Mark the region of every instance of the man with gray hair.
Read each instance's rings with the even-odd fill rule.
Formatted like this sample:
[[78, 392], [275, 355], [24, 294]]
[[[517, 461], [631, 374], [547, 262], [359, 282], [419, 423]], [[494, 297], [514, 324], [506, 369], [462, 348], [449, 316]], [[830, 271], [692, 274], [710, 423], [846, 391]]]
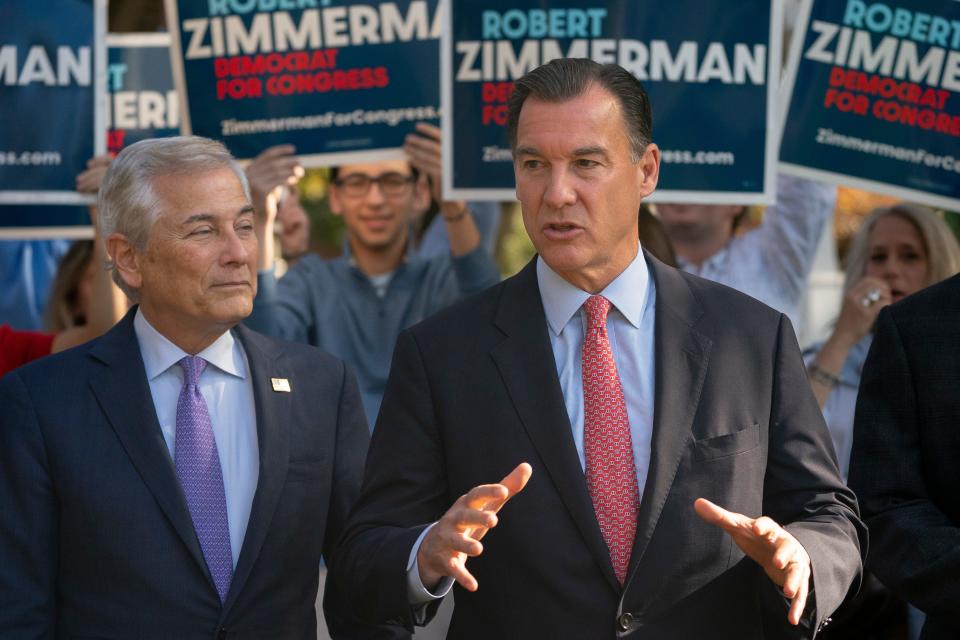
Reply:
[[[0, 383], [0, 611], [0, 637], [205, 638], [316, 638], [315, 604], [321, 555], [328, 556], [358, 490], [368, 436], [356, 383], [343, 363], [317, 350], [267, 338], [238, 325], [250, 312], [256, 291], [257, 242], [249, 191], [243, 171], [220, 143], [196, 137], [145, 140], [122, 151], [108, 170], [99, 193], [99, 223], [117, 283], [139, 305], [102, 338], [13, 372]], [[343, 618], [336, 585], [327, 584], [325, 609], [328, 627], [335, 638], [403, 636], [388, 628], [362, 628]]]

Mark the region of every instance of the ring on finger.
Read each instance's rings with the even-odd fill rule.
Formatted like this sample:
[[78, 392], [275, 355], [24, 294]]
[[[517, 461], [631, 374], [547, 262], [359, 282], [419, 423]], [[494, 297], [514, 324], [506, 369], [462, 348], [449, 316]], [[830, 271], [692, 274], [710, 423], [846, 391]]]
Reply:
[[875, 288], [870, 290], [861, 300], [861, 305], [868, 308], [876, 304], [880, 300], [881, 294], [880, 290]]

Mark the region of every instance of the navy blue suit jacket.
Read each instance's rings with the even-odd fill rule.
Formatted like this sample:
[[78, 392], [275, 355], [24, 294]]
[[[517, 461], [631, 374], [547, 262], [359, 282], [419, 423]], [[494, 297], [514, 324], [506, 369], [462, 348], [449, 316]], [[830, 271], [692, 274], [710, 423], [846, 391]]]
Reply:
[[[310, 347], [272, 340], [238, 325], [234, 330], [248, 357], [255, 399], [260, 471], [249, 523], [228, 597], [222, 607], [207, 568], [174, 467], [159, 426], [134, 330], [133, 312], [100, 339], [9, 373], [0, 385], [0, 638], [316, 638], [315, 606], [320, 561], [339, 536], [349, 508], [358, 492], [369, 437], [355, 380], [341, 361]], [[340, 616], [336, 585], [327, 584], [326, 620], [334, 637], [365, 637], [379, 634], [350, 627]], [[291, 392], [274, 392], [270, 378], [288, 378]]]
[[[475, 486], [499, 480], [523, 460], [534, 467], [528, 486], [502, 509], [498, 526], [483, 539], [484, 553], [466, 563], [481, 587], [472, 593], [455, 586], [456, 604], [448, 637], [460, 639], [519, 638], [751, 639], [809, 637], [822, 625], [860, 575], [863, 526], [857, 516], [855, 497], [841, 482], [825, 424], [808, 385], [794, 334], [786, 317], [733, 290], [672, 269], [647, 256], [656, 287], [655, 398], [651, 460], [640, 507], [627, 585], [619, 585], [592, 505], [564, 403], [533, 263], [500, 285], [423, 321], [399, 336], [387, 390], [372, 441], [363, 487], [338, 553], [338, 567], [358, 615], [373, 621], [391, 620], [412, 626], [414, 617], [407, 600], [406, 567], [410, 550], [426, 524], [438, 520], [457, 498]], [[786, 602], [771, 580], [721, 530], [700, 520], [692, 506], [699, 496], [749, 516], [768, 515], [784, 525], [804, 545], [812, 560], [814, 590], [802, 628], [788, 627]]]

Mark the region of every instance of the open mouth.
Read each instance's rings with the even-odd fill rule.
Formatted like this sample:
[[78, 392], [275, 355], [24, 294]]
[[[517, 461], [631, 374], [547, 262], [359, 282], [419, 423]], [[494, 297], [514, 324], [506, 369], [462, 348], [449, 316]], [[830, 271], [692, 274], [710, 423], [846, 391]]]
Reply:
[[549, 239], [554, 240], [566, 240], [571, 239], [583, 232], [583, 228], [577, 225], [570, 223], [552, 223], [544, 226], [543, 231], [544, 235]]

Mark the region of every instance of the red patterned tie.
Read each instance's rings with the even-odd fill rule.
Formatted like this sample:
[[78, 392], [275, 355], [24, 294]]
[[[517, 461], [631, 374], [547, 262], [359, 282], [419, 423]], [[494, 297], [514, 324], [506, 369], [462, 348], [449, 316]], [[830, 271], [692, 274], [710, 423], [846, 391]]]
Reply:
[[587, 485], [603, 537], [608, 547], [615, 572], [621, 584], [625, 581], [635, 535], [639, 498], [630, 427], [623, 393], [606, 328], [606, 319], [611, 304], [605, 297], [595, 295], [590, 297], [584, 305], [588, 318], [588, 326], [582, 349], [582, 374], [584, 398], [584, 442]]

